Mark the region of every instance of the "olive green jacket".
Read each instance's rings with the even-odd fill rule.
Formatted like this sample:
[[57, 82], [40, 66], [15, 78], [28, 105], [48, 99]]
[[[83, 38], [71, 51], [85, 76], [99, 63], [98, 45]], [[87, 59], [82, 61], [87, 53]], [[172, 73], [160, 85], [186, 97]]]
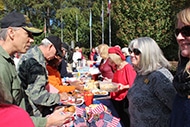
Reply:
[[[2, 81], [3, 88], [0, 88], [4, 90], [5, 95], [5, 99], [7, 103], [9, 103], [17, 105], [25, 109], [26, 107], [24, 97], [24, 92], [21, 86], [21, 82], [19, 78], [18, 77], [15, 67], [14, 62], [8, 53], [0, 46], [0, 64], [1, 70], [0, 77], [0, 81]], [[37, 117], [31, 117], [36, 127], [45, 127], [47, 120], [47, 118]]]

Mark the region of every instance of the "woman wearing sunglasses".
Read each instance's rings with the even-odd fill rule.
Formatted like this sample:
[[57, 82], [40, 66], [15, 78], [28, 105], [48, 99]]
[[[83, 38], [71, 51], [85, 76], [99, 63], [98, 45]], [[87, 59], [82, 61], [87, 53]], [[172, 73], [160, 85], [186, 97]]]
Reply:
[[172, 113], [171, 122], [171, 127], [189, 127], [190, 125], [190, 60], [189, 62], [190, 56], [190, 7], [180, 11], [177, 15], [177, 20], [175, 34], [176, 38], [179, 48], [179, 60], [176, 74], [174, 78], [173, 84], [175, 87], [177, 91], [177, 94], [174, 101]]
[[129, 127], [130, 122], [128, 112], [125, 111], [128, 110], [128, 106], [127, 93], [129, 88], [133, 83], [136, 76], [136, 73], [132, 66], [132, 65], [127, 62], [126, 63], [126, 59], [119, 47], [114, 46], [116, 47], [111, 47], [108, 49], [109, 57], [110, 58], [109, 61], [111, 65], [116, 67], [112, 80], [112, 82], [116, 82], [119, 87], [118, 91], [116, 92], [112, 92], [110, 93], [112, 102], [121, 120], [121, 123], [123, 127]]
[[152, 38], [148, 37], [141, 37], [136, 39], [132, 40], [129, 46], [131, 55], [131, 61], [137, 73], [136, 79], [135, 79], [134, 83], [131, 88], [129, 88], [127, 97], [129, 101], [129, 110], [131, 127], [153, 127], [151, 126], [160, 127], [169, 127], [169, 123], [172, 106], [173, 101], [176, 93], [175, 89], [172, 84], [173, 77], [169, 70], [167, 69], [170, 65], [166, 58], [163, 55], [161, 50], [157, 44]]

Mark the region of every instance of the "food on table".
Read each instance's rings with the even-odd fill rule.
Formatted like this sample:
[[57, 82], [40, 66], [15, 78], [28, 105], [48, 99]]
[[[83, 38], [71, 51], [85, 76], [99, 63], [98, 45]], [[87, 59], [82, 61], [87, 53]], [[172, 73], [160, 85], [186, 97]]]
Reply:
[[91, 90], [99, 88], [97, 86], [97, 82], [93, 81], [95, 80], [91, 80], [85, 83], [87, 84], [84, 86], [84, 90]]
[[78, 99], [81, 98], [83, 98], [83, 95], [81, 91], [76, 90], [74, 91], [69, 93], [69, 96], [71, 96]]
[[80, 99], [78, 99], [78, 101], [77, 99], [75, 103], [78, 104], [80, 104], [84, 101]]
[[84, 103], [84, 99], [82, 98], [77, 98], [70, 96], [69, 99], [68, 99], [64, 101], [62, 101], [62, 104], [65, 105], [76, 105], [74, 106], [78, 105], [82, 105]]
[[80, 99], [76, 98], [73, 100], [75, 101], [70, 104], [73, 105], [77, 105], [78, 106], [83, 104], [84, 103], [84, 99], [80, 98], [78, 98]]
[[98, 81], [94, 81], [94, 85], [98, 88], [99, 88], [99, 82]]
[[99, 95], [106, 95], [108, 93], [104, 91], [97, 91], [95, 92], [94, 93], [94, 94]]
[[96, 90], [92, 90], [92, 93], [95, 95], [108, 95], [108, 92], [103, 90], [97, 89]]
[[100, 88], [102, 90], [109, 91], [107, 92], [112, 92], [117, 91], [118, 87], [115, 83], [111, 82], [106, 82], [108, 81], [104, 82], [99, 82]]
[[64, 112], [70, 112], [74, 113], [76, 109], [75, 106], [68, 106], [70, 107], [65, 107]]

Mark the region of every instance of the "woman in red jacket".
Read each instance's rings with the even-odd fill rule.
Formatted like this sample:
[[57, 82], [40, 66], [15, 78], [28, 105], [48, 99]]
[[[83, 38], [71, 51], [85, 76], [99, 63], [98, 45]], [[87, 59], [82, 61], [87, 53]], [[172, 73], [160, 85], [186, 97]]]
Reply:
[[128, 103], [127, 94], [128, 90], [132, 85], [136, 76], [136, 73], [132, 66], [132, 65], [125, 61], [126, 58], [125, 57], [122, 53], [120, 49], [117, 47], [110, 47], [108, 51], [111, 64], [114, 65], [116, 65], [116, 69], [113, 76], [112, 81], [113, 82], [117, 83], [119, 86], [119, 88], [117, 92], [111, 92], [111, 96], [112, 102], [121, 120], [121, 122], [125, 127], [129, 127], [130, 123], [129, 116], [125, 109], [128, 109]]
[[109, 62], [109, 57], [108, 52], [109, 46], [106, 44], [101, 44], [98, 46], [98, 50], [100, 55], [102, 59], [99, 66], [99, 71], [100, 69], [101, 74], [103, 77], [104, 78], [111, 79], [113, 78], [114, 70], [115, 69], [114, 66], [110, 65]]

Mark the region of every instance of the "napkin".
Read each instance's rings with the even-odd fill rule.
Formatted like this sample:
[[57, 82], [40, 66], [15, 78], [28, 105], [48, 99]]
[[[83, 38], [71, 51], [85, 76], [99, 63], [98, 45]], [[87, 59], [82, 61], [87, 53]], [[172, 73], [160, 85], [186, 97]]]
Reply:
[[84, 117], [77, 117], [77, 118], [74, 122], [74, 127], [87, 127], [88, 126], [86, 121]]
[[93, 108], [92, 108], [87, 112], [84, 107], [76, 107], [76, 114], [74, 124], [75, 127], [79, 127], [83, 126], [88, 127], [120, 127], [120, 119], [115, 117], [109, 112], [106, 110], [103, 104], [99, 104], [97, 107]]
[[88, 122], [92, 122], [93, 120], [94, 118], [95, 120], [95, 116], [97, 119], [98, 116], [97, 115], [105, 111], [104, 105], [103, 104], [99, 104], [96, 108], [92, 109], [88, 114], [90, 114], [90, 116]]
[[115, 127], [119, 126], [119, 123], [120, 119], [113, 116], [109, 113], [107, 112], [102, 112], [100, 116], [103, 116], [103, 118], [98, 120], [96, 123], [96, 126], [99, 127]]

